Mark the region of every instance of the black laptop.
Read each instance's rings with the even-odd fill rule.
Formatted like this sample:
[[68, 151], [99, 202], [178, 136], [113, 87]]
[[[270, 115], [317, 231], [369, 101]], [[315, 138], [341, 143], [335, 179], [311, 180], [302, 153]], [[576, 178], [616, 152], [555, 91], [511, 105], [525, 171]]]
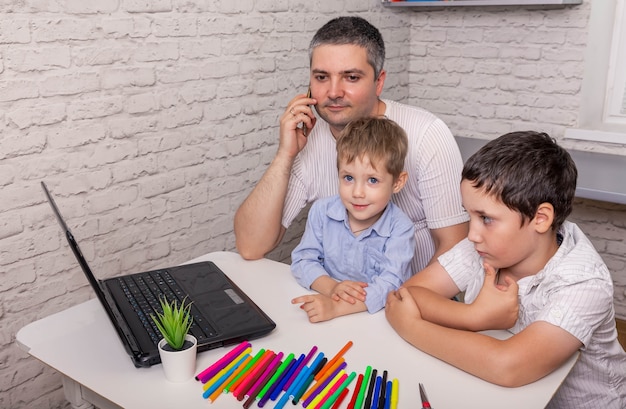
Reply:
[[193, 324], [190, 332], [198, 339], [198, 352], [264, 336], [273, 330], [276, 324], [240, 289], [211, 261], [183, 265], [100, 280], [95, 277], [82, 254], [76, 240], [67, 226], [44, 182], [40, 183], [73, 252], [93, 289], [108, 315], [133, 362], [136, 367], [147, 367], [160, 363], [157, 344], [161, 337], [150, 316], [160, 309], [159, 299], [165, 295], [168, 301], [174, 299], [190, 301], [193, 318]]

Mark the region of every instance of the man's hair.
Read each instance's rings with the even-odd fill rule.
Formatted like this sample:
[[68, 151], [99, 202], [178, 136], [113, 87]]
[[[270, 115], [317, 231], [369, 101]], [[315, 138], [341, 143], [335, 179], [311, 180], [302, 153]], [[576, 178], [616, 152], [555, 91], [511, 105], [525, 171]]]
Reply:
[[540, 203], [550, 203], [554, 208], [555, 213], [552, 228], [556, 231], [571, 213], [577, 178], [577, 168], [569, 153], [557, 144], [555, 140], [545, 133], [527, 131], [507, 133], [488, 143], [468, 159], [462, 171], [462, 179], [471, 182], [475, 188], [483, 189], [485, 193], [492, 195], [511, 209], [522, 214], [522, 224], [533, 219]]
[[361, 17], [351, 16], [344, 16], [333, 19], [328, 22], [318, 30], [312, 39], [309, 48], [309, 56], [311, 61], [313, 50], [320, 45], [344, 45], [348, 44], [362, 47], [366, 50], [368, 63], [373, 67], [375, 76], [373, 78], [377, 79], [382, 71], [385, 57], [385, 46], [382, 36], [377, 28]]
[[384, 117], [367, 117], [350, 122], [344, 129], [336, 141], [338, 167], [341, 162], [352, 163], [355, 159], [367, 156], [372, 167], [377, 170], [376, 166], [382, 165], [396, 180], [404, 169], [404, 163], [408, 148], [408, 140], [405, 131], [395, 122]]

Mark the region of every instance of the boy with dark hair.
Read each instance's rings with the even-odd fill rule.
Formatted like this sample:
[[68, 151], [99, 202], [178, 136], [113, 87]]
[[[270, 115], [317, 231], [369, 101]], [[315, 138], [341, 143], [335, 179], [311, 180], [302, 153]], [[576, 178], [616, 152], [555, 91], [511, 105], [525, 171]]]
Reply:
[[396, 123], [383, 117], [370, 117], [351, 122], [344, 130], [337, 141], [337, 163], [339, 179], [339, 195], [317, 200], [311, 207], [302, 241], [292, 252], [292, 272], [298, 283], [319, 293], [295, 298], [292, 302], [306, 311], [311, 322], [317, 322], [360, 311], [375, 312], [383, 308], [388, 291], [397, 289], [410, 275], [410, 265], [415, 247], [413, 222], [389, 199], [403, 188], [408, 175], [404, 169], [408, 143], [406, 134]]
[[[555, 370], [579, 350], [580, 357], [549, 404], [548, 408], [626, 408], [626, 354], [617, 341], [613, 302], [613, 288], [610, 273], [591, 243], [576, 225], [565, 220], [571, 211], [578, 172], [568, 152], [545, 133], [516, 132], [504, 135], [488, 143], [468, 160], [462, 172], [461, 192], [464, 206], [470, 217], [469, 236], [443, 255], [434, 263], [406, 282], [403, 288], [388, 295], [386, 309], [387, 320], [403, 338], [421, 350], [492, 383], [512, 387], [534, 382]], [[507, 329], [514, 334], [504, 341], [475, 332], [488, 329]], [[448, 300], [460, 291], [465, 291], [465, 304]]]

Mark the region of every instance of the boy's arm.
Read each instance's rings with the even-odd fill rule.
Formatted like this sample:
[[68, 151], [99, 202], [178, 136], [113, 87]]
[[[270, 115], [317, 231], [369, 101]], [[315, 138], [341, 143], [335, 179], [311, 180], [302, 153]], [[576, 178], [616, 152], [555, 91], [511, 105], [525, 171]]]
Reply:
[[522, 331], [505, 340], [500, 340], [478, 333], [445, 327], [422, 319], [420, 309], [406, 287], [389, 295], [385, 310], [387, 318], [392, 326], [405, 340], [421, 350], [456, 367], [492, 383], [509, 387], [517, 387], [533, 382], [554, 371], [582, 346], [581, 342], [567, 331], [543, 321], [534, 322]]
[[[517, 320], [519, 311], [518, 298], [518, 287], [516, 282], [506, 277], [504, 284], [498, 284], [496, 271], [490, 265], [485, 265], [485, 276], [482, 288], [476, 300], [471, 304], [466, 304], [452, 300], [447, 296], [443, 296], [427, 288], [419, 286], [406, 287], [417, 304], [423, 319], [441, 325], [448, 327], [473, 331], [478, 331], [492, 329], [510, 329]], [[449, 277], [442, 267], [441, 270], [432, 274], [440, 274]], [[437, 266], [430, 269], [435, 270]]]

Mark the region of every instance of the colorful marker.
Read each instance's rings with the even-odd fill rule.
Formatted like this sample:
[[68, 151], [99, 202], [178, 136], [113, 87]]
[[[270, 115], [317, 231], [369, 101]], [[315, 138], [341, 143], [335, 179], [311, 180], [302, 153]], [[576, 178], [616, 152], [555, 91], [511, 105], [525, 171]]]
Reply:
[[319, 402], [314, 407], [314, 409], [321, 409], [326, 403], [330, 398], [339, 388], [348, 377], [348, 376], [349, 375], [344, 372], [337, 382], [334, 383], [331, 388], [327, 391]]
[[339, 358], [333, 365], [307, 392], [305, 392], [301, 399], [306, 402], [312, 394], [316, 394], [320, 392], [325, 386], [336, 374], [340, 369], [337, 368], [344, 368], [346, 365], [344, 358]]
[[382, 377], [377, 375], [373, 395], [371, 409], [383, 409], [378, 407], [379, 400], [379, 396], [381, 389], [381, 385]]
[[349, 388], [345, 388], [341, 393], [336, 401], [332, 407], [332, 409], [339, 409], [340, 406], [343, 401], [349, 392]]
[[363, 374], [359, 374], [357, 378], [357, 383], [355, 384], [355, 388], [351, 399], [348, 405], [347, 409], [354, 409], [355, 405], [359, 392], [360, 389], [363, 382], [364, 375]]
[[273, 351], [267, 350], [257, 363], [249, 372], [243, 379], [232, 391], [233, 395], [240, 401], [244, 398], [246, 393], [267, 367], [272, 360], [276, 355]]
[[377, 369], [373, 369], [371, 373], [371, 376], [366, 396], [364, 403], [364, 407], [368, 409], [371, 408], [372, 402], [372, 396], [374, 388], [376, 381]]
[[359, 394], [357, 398], [356, 402], [354, 406], [355, 409], [361, 409], [369, 383], [371, 371], [372, 370], [371, 366], [367, 366], [365, 372], [361, 386], [359, 390]]
[[333, 387], [335, 383], [337, 383], [342, 376], [346, 375], [345, 371], [341, 370], [331, 379], [321, 392], [314, 397], [312, 399], [309, 403], [305, 402], [304, 407], [307, 408], [313, 408], [315, 409], [322, 399], [328, 394], [329, 390]]
[[201, 381], [204, 383], [223, 368], [244, 350], [248, 347], [251, 347], [251, 344], [247, 341], [243, 341], [242, 343], [226, 354], [223, 357], [196, 376], [196, 379]]
[[224, 374], [230, 371], [237, 361], [238, 363], [241, 357], [242, 358], [249, 355], [252, 351], [250, 347], [247, 347], [242, 353], [242, 354], [237, 357], [225, 367], [219, 371], [219, 372], [209, 379], [204, 383], [203, 388], [206, 392], [216, 381], [223, 377]]
[[386, 369], [385, 371], [384, 369], [381, 382], [379, 398], [377, 405], [378, 409], [384, 409], [385, 403], [386, 390], [387, 382], [387, 377], [388, 373]]
[[386, 386], [385, 392], [385, 397], [383, 409], [390, 409], [391, 407], [391, 397], [393, 385], [392, 387], [392, 381], [387, 381]]
[[353, 341], [348, 341], [342, 348], [332, 359], [328, 361], [324, 368], [320, 371], [318, 375], [315, 376], [315, 380], [318, 381], [323, 376], [325, 372], [329, 370], [329, 368], [333, 366], [336, 361], [343, 356], [348, 349], [353, 345]]
[[263, 399], [263, 398], [270, 389], [275, 382], [277, 382], [280, 377], [291, 363], [294, 359], [294, 354], [290, 353], [280, 365], [275, 372], [261, 390], [258, 395], [259, 399]]
[[309, 352], [301, 362], [289, 379], [283, 387], [283, 390], [286, 391], [291, 385], [296, 378], [300, 373], [302, 369], [310, 360], [313, 356], [317, 350], [317, 346], [313, 346]]
[[[222, 386], [227, 385], [249, 364], [252, 360], [252, 356], [248, 355], [244, 360], [230, 376], [223, 382]], [[221, 393], [226, 391], [226, 387], [220, 387], [215, 390], [209, 397], [212, 402], [216, 400], [221, 394]]]
[[263, 395], [258, 404], [259, 407], [263, 407], [268, 400], [270, 399], [276, 389], [280, 392], [281, 389], [278, 387], [285, 376], [291, 369], [295, 365], [296, 361], [295, 359], [291, 359], [289, 363], [284, 369], [282, 374], [280, 375]]
[[390, 409], [397, 409], [398, 398], [399, 394], [399, 383], [398, 381], [395, 377], [392, 381], [392, 386], [393, 388], [391, 396], [391, 402]]
[[322, 358], [317, 364], [312, 364], [312, 368], [307, 375], [307, 377], [304, 381], [300, 383], [294, 395], [292, 402], [294, 405], [298, 403], [309, 386], [310, 386], [314, 379], [314, 377], [323, 367], [327, 361], [327, 357]]
[[249, 356], [251, 355], [247, 354], [239, 358], [230, 369], [215, 381], [210, 384], [208, 383], [203, 386], [210, 385], [203, 391], [203, 398], [207, 398], [211, 395], [222, 386], [225, 382], [237, 369]]
[[345, 378], [341, 384], [332, 394], [327, 400], [324, 405], [321, 406], [321, 409], [328, 409], [332, 406], [342, 393], [349, 385], [354, 379], [356, 376], [356, 372], [353, 371], [347, 378]]
[[289, 370], [285, 375], [280, 381], [278, 385], [271, 394], [270, 399], [275, 401], [283, 390], [285, 384], [289, 379], [301, 362], [304, 360], [305, 356], [304, 354], [301, 354], [299, 358], [294, 363]]
[[265, 349], [260, 349], [250, 362], [243, 368], [243, 370], [239, 372], [237, 376], [232, 380], [230, 382], [225, 388], [226, 392], [229, 392], [238, 386], [245, 377], [249, 372], [256, 364], [261, 357], [266, 353]]
[[339, 373], [344, 372], [343, 370], [347, 365], [344, 360], [326, 379], [322, 381], [320, 385], [316, 388], [314, 392], [309, 395], [304, 401], [303, 406], [306, 407], [318, 396], [322, 393]]

